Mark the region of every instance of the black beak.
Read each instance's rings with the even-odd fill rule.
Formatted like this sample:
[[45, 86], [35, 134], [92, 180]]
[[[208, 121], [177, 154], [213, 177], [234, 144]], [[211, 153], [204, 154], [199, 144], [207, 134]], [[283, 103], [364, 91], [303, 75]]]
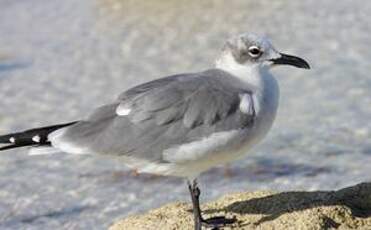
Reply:
[[303, 59], [295, 56], [289, 55], [282, 53], [279, 54], [282, 56], [276, 59], [271, 59], [271, 61], [275, 64], [287, 65], [291, 65], [299, 68], [310, 69], [310, 65]]

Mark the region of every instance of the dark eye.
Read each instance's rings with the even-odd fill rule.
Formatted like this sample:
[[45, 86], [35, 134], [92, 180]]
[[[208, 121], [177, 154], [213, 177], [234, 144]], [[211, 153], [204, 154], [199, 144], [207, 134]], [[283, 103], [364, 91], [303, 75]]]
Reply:
[[247, 50], [249, 50], [249, 54], [250, 56], [255, 58], [260, 56], [262, 53], [263, 52], [259, 49], [260, 48], [256, 46], [252, 46]]

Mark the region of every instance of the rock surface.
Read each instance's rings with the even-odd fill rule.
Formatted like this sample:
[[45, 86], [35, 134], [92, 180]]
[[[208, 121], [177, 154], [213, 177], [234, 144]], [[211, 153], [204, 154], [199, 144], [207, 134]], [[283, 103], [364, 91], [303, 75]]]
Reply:
[[[354, 186], [335, 191], [291, 192], [287, 192], [277, 193], [264, 191], [240, 193], [227, 195], [215, 201], [209, 202], [202, 207], [207, 217], [218, 215], [226, 215], [230, 217], [236, 216], [239, 221], [232, 229], [371, 229], [371, 183], [363, 183]], [[193, 229], [192, 216], [190, 210], [192, 206], [188, 203], [173, 203], [141, 215], [134, 215], [118, 222], [111, 226], [109, 230], [152, 229]]]

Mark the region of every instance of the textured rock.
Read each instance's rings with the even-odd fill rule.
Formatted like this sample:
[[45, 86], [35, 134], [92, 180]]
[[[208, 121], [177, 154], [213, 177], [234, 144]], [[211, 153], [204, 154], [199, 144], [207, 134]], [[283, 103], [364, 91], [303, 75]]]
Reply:
[[[202, 208], [207, 216], [223, 215], [225, 214], [230, 217], [236, 216], [239, 221], [232, 229], [371, 229], [371, 183], [363, 183], [355, 186], [335, 191], [293, 192], [284, 192], [280, 193], [266, 192], [250, 192], [227, 195], [215, 201], [203, 205]], [[173, 203], [141, 215], [133, 215], [112, 225], [109, 230], [152, 229], [192, 229], [192, 216], [190, 210], [191, 207], [189, 203]]]

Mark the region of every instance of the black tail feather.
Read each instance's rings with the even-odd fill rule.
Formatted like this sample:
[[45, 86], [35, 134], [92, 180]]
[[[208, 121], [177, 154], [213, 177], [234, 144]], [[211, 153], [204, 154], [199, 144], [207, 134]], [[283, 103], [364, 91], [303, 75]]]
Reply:
[[50, 143], [48, 139], [48, 135], [52, 132], [61, 128], [72, 125], [76, 123], [76, 122], [77, 121], [73, 122], [61, 124], [50, 126], [43, 127], [27, 130], [22, 132], [12, 133], [0, 136], [0, 143], [5, 144], [10, 144], [0, 147], [0, 151], [15, 148], [27, 146], [37, 146], [50, 145]]

